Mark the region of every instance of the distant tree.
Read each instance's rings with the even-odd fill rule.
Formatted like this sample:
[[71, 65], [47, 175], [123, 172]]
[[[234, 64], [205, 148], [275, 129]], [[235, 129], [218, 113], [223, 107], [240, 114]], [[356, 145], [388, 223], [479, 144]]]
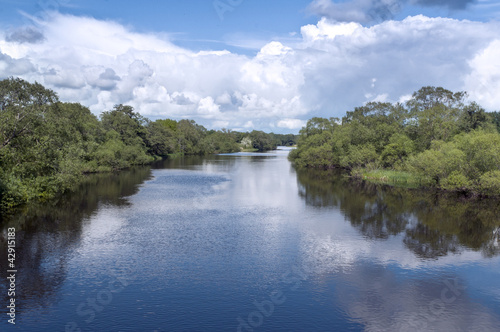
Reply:
[[496, 127], [498, 132], [500, 133], [500, 112], [496, 111], [494, 112], [488, 113], [488, 114], [490, 117], [492, 122]]
[[487, 115], [484, 109], [480, 107], [477, 103], [473, 102], [472, 103], [464, 107], [460, 115], [458, 122], [459, 128], [461, 131], [468, 132], [479, 128], [489, 120]]
[[335, 127], [336, 123], [335, 123], [338, 119], [334, 118], [330, 119], [315, 117], [311, 118], [313, 119], [308, 120], [306, 126], [301, 129], [300, 133], [305, 136], [310, 136], [318, 134], [324, 131], [332, 131]]
[[171, 126], [166, 126], [162, 119], [157, 121], [148, 123], [146, 126], [147, 133], [146, 136], [146, 145], [150, 154], [160, 156], [167, 156], [168, 154], [175, 153], [176, 144], [175, 133]]
[[240, 142], [243, 148], [248, 149], [253, 147], [252, 142], [249, 136], [244, 136], [246, 137], [242, 138]]
[[234, 131], [233, 134], [234, 132], [235, 138], [237, 143], [241, 143], [244, 138], [247, 137], [248, 133]]
[[252, 146], [259, 151], [266, 151], [276, 149], [276, 144], [270, 135], [263, 132], [255, 130], [251, 132], [249, 136], [252, 142]]
[[155, 121], [156, 123], [160, 124], [174, 132], [176, 131], [178, 122], [174, 120], [170, 119], [160, 119]]
[[240, 151], [239, 145], [236, 141], [236, 138], [233, 132], [223, 129], [219, 131], [210, 131], [207, 135], [203, 140], [202, 146], [205, 148], [204, 154], [221, 153], [228, 153]]
[[292, 146], [296, 144], [296, 136], [292, 134], [273, 134], [274, 138], [276, 144], [282, 146]]
[[467, 96], [467, 92], [459, 92], [453, 93], [452, 91], [445, 89], [441, 87], [437, 87], [427, 86], [428, 87], [423, 87], [416, 92], [414, 92], [411, 99], [406, 103], [411, 113], [422, 111], [440, 106], [443, 106], [447, 108], [458, 108], [462, 106]]
[[203, 126], [199, 125], [193, 120], [189, 120], [183, 119], [178, 122], [176, 132], [176, 136], [177, 142], [178, 152], [182, 154], [204, 154], [203, 150], [198, 144], [206, 135], [207, 130]]
[[101, 120], [105, 130], [114, 130], [119, 134], [122, 141], [127, 145], [141, 144], [142, 140], [146, 138], [146, 131], [144, 126], [148, 121], [138, 113], [134, 112], [133, 107], [121, 104], [114, 106], [113, 110], [104, 112], [101, 115]]

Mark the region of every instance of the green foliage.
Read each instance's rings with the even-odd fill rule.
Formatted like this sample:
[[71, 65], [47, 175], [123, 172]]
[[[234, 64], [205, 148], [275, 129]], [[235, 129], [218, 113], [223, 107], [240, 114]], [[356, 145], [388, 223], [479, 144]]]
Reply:
[[500, 169], [500, 134], [493, 132], [489, 132], [481, 130], [477, 130], [470, 133], [457, 135], [454, 139], [454, 141], [465, 154], [465, 158], [464, 171], [471, 180], [477, 181], [481, 176], [483, 174], [489, 171]]
[[177, 136], [176, 134], [178, 153], [183, 154], [195, 155], [204, 154], [204, 151], [199, 144], [206, 135], [206, 130], [203, 126], [196, 124], [194, 120], [189, 120], [183, 119], [178, 122], [177, 127]]
[[346, 159], [346, 163], [351, 167], [362, 166], [362, 167], [366, 166], [371, 163], [373, 163], [379, 158], [375, 150], [374, 146], [369, 143], [364, 145], [352, 145], [350, 149]]
[[31, 84], [19, 78], [10, 78], [0, 82], [0, 150], [10, 145], [15, 141], [24, 139], [31, 134], [40, 123], [44, 122], [44, 118], [50, 107], [59, 100], [53, 91], [46, 89], [38, 83]]
[[158, 119], [160, 120], [156, 120], [155, 122], [174, 132], [177, 130], [177, 121], [170, 119]]
[[224, 129], [221, 131], [216, 131], [206, 136], [203, 140], [202, 144], [205, 148], [205, 153], [211, 153], [209, 154], [218, 153], [229, 153], [236, 152], [240, 151], [240, 145], [236, 141], [235, 133]]
[[409, 111], [414, 114], [436, 107], [455, 108], [459, 108], [463, 105], [464, 101], [467, 96], [467, 92], [458, 92], [454, 93], [441, 87], [436, 87], [426, 86], [428, 87], [423, 87], [416, 92], [414, 92], [411, 99], [407, 103]]
[[249, 137], [252, 142], [253, 149], [254, 148], [258, 150], [256, 151], [264, 151], [276, 149], [277, 144], [276, 143], [270, 135], [263, 132], [254, 130], [250, 133]]
[[457, 190], [466, 190], [466, 189], [471, 187], [472, 186], [472, 182], [468, 179], [468, 177], [461, 172], [456, 170], [455, 170], [442, 181], [442, 186], [444, 189]]
[[115, 105], [113, 110], [108, 112], [102, 112], [101, 117], [102, 125], [106, 131], [113, 130], [119, 134], [121, 140], [127, 145], [133, 145], [138, 143], [137, 138], [145, 138], [146, 132], [144, 125], [146, 121], [141, 115], [135, 112], [131, 106], [123, 105]]
[[336, 167], [340, 162], [335, 154], [334, 154], [336, 147], [332, 145], [333, 137], [337, 127], [339, 127], [338, 123], [339, 119], [335, 118], [326, 119], [320, 118], [313, 118], [307, 122], [306, 127], [302, 128], [298, 140], [298, 147], [290, 152], [289, 159], [295, 161], [297, 165], [305, 167], [318, 167], [323, 168]]
[[438, 186], [441, 180], [449, 176], [453, 172], [462, 170], [465, 163], [465, 153], [456, 147], [455, 143], [446, 143], [442, 141], [434, 141], [432, 148], [410, 158], [409, 163], [409, 169], [419, 174], [431, 177]]
[[494, 171], [489, 171], [481, 175], [480, 182], [481, 189], [486, 193], [490, 193], [496, 195], [500, 195], [500, 170], [492, 170]]
[[261, 151], [275, 148], [277, 144], [293, 144], [295, 135], [277, 135], [260, 132], [240, 133], [225, 130], [219, 131], [209, 131], [192, 120], [176, 120], [167, 119], [151, 122], [143, 117], [129, 105], [115, 105], [113, 109], [102, 113], [101, 121], [85, 107], [77, 103], [61, 103], [54, 92], [37, 83], [31, 84], [17, 77], [0, 81], [0, 208], [4, 211], [27, 202], [44, 201], [64, 192], [72, 190], [82, 181], [82, 173], [113, 171], [149, 163], [157, 158], [177, 155], [218, 153], [239, 151], [241, 146], [237, 143], [245, 136], [252, 137], [252, 143], [258, 146]]
[[489, 118], [492, 123], [496, 128], [499, 133], [500, 133], [500, 112], [497, 111], [495, 112], [488, 113]]
[[377, 183], [389, 183], [398, 186], [403, 187], [414, 188], [430, 184], [430, 180], [428, 177], [419, 175], [413, 173], [401, 171], [382, 169], [369, 170], [363, 169], [354, 169], [352, 174], [357, 178]]
[[[495, 172], [500, 171], [500, 134], [495, 128], [500, 128], [500, 115], [496, 112], [487, 114], [476, 102], [466, 103], [466, 92], [454, 92], [438, 87], [425, 87], [414, 93], [406, 104], [370, 103], [346, 113], [342, 120], [334, 119], [312, 118], [300, 132], [297, 149], [290, 153], [289, 158], [299, 167], [334, 168], [345, 168], [357, 177], [366, 176], [367, 169], [383, 171], [395, 171], [399, 174], [410, 174], [424, 185], [432, 184], [441, 188], [459, 191], [496, 192]], [[385, 175], [377, 174], [366, 177], [381, 180]], [[391, 176], [396, 180], [388, 182], [398, 182], [397, 177]]]
[[296, 144], [297, 142], [297, 136], [292, 134], [272, 134], [274, 137], [275, 144], [281, 146], [292, 146]]
[[406, 127], [408, 136], [414, 140], [418, 150], [421, 151], [428, 149], [434, 140], [447, 140], [455, 134], [458, 130], [458, 123], [457, 121], [459, 112], [458, 109], [445, 107], [442, 103], [429, 109], [425, 109], [417, 113], [414, 118], [410, 119], [410, 124]]
[[448, 140], [459, 131], [459, 119], [463, 111], [465, 99], [467, 95], [464, 91], [455, 93], [440, 87], [424, 87], [414, 93], [412, 98], [406, 104], [408, 111], [408, 116], [405, 127], [406, 132], [411, 139], [415, 141], [417, 150], [421, 152], [429, 148], [433, 140]]
[[394, 166], [401, 165], [405, 162], [406, 158], [412, 154], [415, 150], [415, 144], [407, 135], [400, 133], [395, 133], [390, 137], [389, 142], [384, 148], [380, 156], [380, 159], [384, 167], [389, 167]]
[[467, 132], [471, 132], [469, 131], [475, 130], [485, 125], [489, 120], [486, 113], [484, 109], [474, 102], [464, 107], [459, 118], [458, 123], [460, 131]]
[[476, 130], [469, 133], [462, 133], [455, 136], [451, 142], [434, 141], [430, 150], [427, 150], [411, 158], [409, 162], [409, 167], [418, 173], [430, 175], [438, 185], [441, 180], [446, 180], [440, 185], [445, 189], [459, 189], [463, 190], [467, 189], [476, 190], [479, 186], [481, 177], [486, 173], [500, 169], [500, 135], [497, 133], [492, 133], [480, 130]]
[[146, 139], [145, 139], [149, 154], [153, 155], [162, 156], [166, 156], [170, 154], [175, 153], [176, 149], [175, 129], [172, 129], [172, 127], [176, 128], [176, 122], [173, 120], [169, 120], [174, 122], [175, 126], [166, 125], [165, 123], [168, 119], [166, 120], [158, 120], [154, 122], [149, 122], [146, 126], [147, 133], [146, 134]]

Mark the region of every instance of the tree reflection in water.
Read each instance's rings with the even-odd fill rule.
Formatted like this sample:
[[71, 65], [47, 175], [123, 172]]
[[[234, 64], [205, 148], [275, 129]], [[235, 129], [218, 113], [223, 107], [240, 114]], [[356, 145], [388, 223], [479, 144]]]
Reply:
[[299, 194], [305, 201], [307, 205], [320, 208], [325, 207], [337, 207], [357, 230], [370, 239], [385, 240], [392, 236], [404, 234], [403, 242], [407, 248], [423, 259], [433, 259], [453, 253], [458, 253], [464, 248], [480, 251], [486, 257], [492, 257], [499, 254], [500, 201], [496, 199], [469, 199], [453, 194], [448, 194], [431, 190], [422, 190], [393, 187], [351, 180], [335, 170], [299, 169], [297, 173]]
[[[1, 223], [0, 244], [0, 257], [7, 257], [7, 228], [16, 227], [16, 258], [15, 262], [17, 271], [15, 284], [23, 286], [16, 293], [16, 303], [21, 317], [23, 308], [49, 308], [54, 301], [58, 301], [57, 294], [66, 278], [71, 249], [78, 245], [82, 235], [83, 224], [97, 211], [100, 204], [106, 204], [116, 206], [125, 206], [129, 204], [127, 197], [136, 194], [140, 185], [152, 175], [149, 167], [140, 167], [114, 174], [103, 174], [89, 175], [86, 182], [77, 191], [49, 203], [27, 206], [14, 215], [8, 216], [3, 216]], [[0, 283], [1, 302], [8, 303], [6, 283]], [[7, 261], [2, 259], [0, 263], [0, 276], [6, 279]]]

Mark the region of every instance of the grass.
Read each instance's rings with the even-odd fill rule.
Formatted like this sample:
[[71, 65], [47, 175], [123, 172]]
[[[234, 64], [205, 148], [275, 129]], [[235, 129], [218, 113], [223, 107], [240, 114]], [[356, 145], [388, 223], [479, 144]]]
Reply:
[[241, 148], [241, 152], [258, 152], [258, 149], [254, 148]]
[[431, 185], [431, 180], [427, 177], [422, 176], [414, 174], [408, 172], [391, 170], [380, 170], [382, 169], [370, 170], [362, 169], [355, 172], [354, 176], [370, 182], [379, 183], [389, 184], [397, 186], [405, 187], [414, 188]]

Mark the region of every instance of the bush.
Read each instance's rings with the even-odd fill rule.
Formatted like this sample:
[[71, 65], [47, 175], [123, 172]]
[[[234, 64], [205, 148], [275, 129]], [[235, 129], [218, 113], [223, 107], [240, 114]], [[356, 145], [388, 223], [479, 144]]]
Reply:
[[487, 172], [481, 176], [480, 181], [480, 185], [483, 192], [487, 194], [500, 195], [500, 170], [493, 170], [495, 171], [491, 171]]
[[459, 171], [453, 171], [449, 176], [444, 179], [441, 183], [442, 188], [450, 190], [465, 190], [472, 187], [472, 183], [464, 174]]
[[410, 158], [408, 165], [411, 170], [419, 174], [431, 177], [435, 182], [438, 185], [442, 179], [446, 178], [455, 171], [461, 170], [465, 164], [465, 153], [457, 148], [454, 143], [445, 143], [441, 141], [436, 141], [432, 143], [432, 148]]
[[348, 165], [352, 167], [353, 166], [365, 166], [370, 163], [374, 163], [378, 158], [378, 156], [373, 145], [369, 144], [359, 146], [351, 146], [348, 156], [346, 160]]
[[464, 167], [466, 167], [465, 172], [470, 179], [477, 180], [485, 173], [494, 170], [499, 169], [500, 165], [500, 135], [497, 133], [491, 133], [480, 130], [465, 134], [457, 135], [454, 139], [455, 144], [465, 153], [465, 162]]

